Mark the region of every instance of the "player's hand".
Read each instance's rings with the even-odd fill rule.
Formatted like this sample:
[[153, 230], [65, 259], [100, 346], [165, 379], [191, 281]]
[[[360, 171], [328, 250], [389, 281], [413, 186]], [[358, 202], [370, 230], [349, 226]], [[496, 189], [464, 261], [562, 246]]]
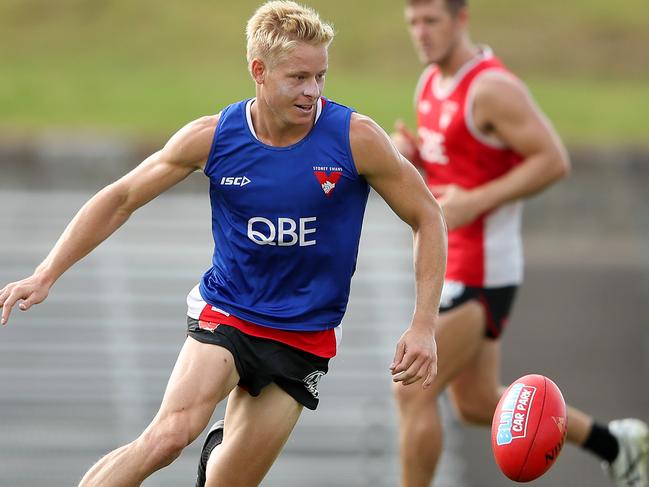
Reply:
[[427, 388], [432, 384], [433, 380], [437, 373], [437, 351], [433, 328], [428, 326], [415, 327], [411, 326], [401, 337], [397, 345], [396, 351], [392, 365], [390, 366], [393, 382], [401, 382], [405, 385], [413, 384], [423, 379], [422, 387]]
[[404, 157], [412, 162], [416, 157], [418, 149], [418, 144], [417, 137], [405, 124], [402, 120], [397, 120], [394, 127], [395, 131], [390, 134], [393, 143], [397, 149]]
[[2, 312], [0, 321], [3, 326], [7, 323], [13, 307], [18, 301], [22, 301], [18, 306], [22, 311], [26, 311], [32, 306], [41, 302], [46, 298], [49, 292], [49, 286], [43, 284], [39, 278], [33, 275], [20, 281], [10, 283], [0, 290], [0, 308]]
[[464, 189], [459, 186], [452, 184], [447, 185], [437, 185], [429, 186], [429, 188], [443, 209], [448, 230], [452, 230], [466, 225], [474, 221], [483, 211], [479, 205], [480, 201], [475, 198], [471, 191]]

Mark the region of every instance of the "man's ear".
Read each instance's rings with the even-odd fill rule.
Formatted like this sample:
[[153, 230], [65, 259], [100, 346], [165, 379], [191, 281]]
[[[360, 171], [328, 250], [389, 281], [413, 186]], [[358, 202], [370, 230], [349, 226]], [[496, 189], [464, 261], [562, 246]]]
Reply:
[[267, 70], [265, 63], [261, 59], [255, 58], [251, 62], [250, 67], [250, 71], [253, 78], [257, 84], [263, 84]]
[[462, 26], [462, 27], [466, 28], [467, 25], [469, 20], [469, 10], [466, 6], [459, 9], [456, 15], [457, 15], [457, 19]]

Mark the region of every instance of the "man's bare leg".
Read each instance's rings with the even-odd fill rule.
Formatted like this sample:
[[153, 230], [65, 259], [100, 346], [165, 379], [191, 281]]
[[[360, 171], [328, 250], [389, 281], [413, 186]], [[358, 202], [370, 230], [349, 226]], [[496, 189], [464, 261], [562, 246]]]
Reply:
[[207, 466], [207, 479], [205, 487], [250, 487], [259, 485], [281, 451], [300, 416], [303, 406], [273, 382], [263, 389], [259, 396], [253, 397], [241, 388], [237, 388], [229, 395], [226, 413], [223, 442], [212, 451]]
[[470, 363], [478, 353], [483, 342], [485, 317], [483, 307], [476, 301], [470, 301], [440, 315], [436, 337], [438, 348], [438, 373], [431, 387], [423, 389], [419, 383], [407, 386], [395, 384], [393, 388], [399, 408], [401, 482], [402, 487], [428, 487], [434, 475], [436, 466], [443, 446], [442, 432], [437, 404], [437, 399], [448, 383]]
[[172, 373], [159, 411], [149, 426], [136, 440], [115, 450], [104, 457], [89, 470], [80, 482], [79, 487], [137, 487], [151, 474], [169, 464], [179, 456], [184, 447], [188, 445], [202, 432], [210, 418], [216, 405], [235, 387], [239, 380], [232, 354], [223, 347], [201, 343], [191, 338], [187, 338]]

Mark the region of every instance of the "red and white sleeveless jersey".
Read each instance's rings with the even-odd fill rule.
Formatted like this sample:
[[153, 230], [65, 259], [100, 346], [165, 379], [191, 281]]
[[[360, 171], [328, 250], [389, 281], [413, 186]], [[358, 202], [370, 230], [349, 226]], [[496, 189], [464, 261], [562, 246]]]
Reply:
[[[512, 76], [488, 48], [484, 48], [480, 55], [463, 66], [454, 77], [453, 82], [444, 89], [440, 85], [440, 72], [435, 66], [431, 66], [422, 74], [416, 95], [416, 105], [421, 164], [426, 173], [428, 185], [454, 184], [466, 189], [475, 188], [503, 175], [523, 159], [497, 140], [482, 134], [475, 125], [472, 112], [473, 100], [472, 88], [479, 77], [495, 71], [506, 76]], [[469, 225], [450, 231], [448, 237], [448, 258], [446, 279], [480, 287], [496, 287], [521, 283], [522, 277], [522, 247], [520, 231], [522, 205], [520, 201], [502, 206], [482, 215]]]

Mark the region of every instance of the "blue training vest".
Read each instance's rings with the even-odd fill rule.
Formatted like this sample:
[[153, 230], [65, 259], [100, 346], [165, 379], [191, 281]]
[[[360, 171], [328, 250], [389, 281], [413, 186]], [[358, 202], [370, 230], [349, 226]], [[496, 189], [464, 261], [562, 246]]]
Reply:
[[246, 111], [247, 100], [230, 105], [222, 111], [204, 173], [209, 177], [213, 235], [215, 243], [212, 266], [204, 275], [200, 284], [200, 292], [206, 302], [235, 316], [259, 325], [288, 330], [323, 330], [339, 326], [347, 306], [352, 276], [355, 269], [363, 217], [369, 192], [369, 185], [356, 171], [349, 140], [351, 109], [322, 98], [322, 112], [311, 131], [296, 144], [286, 147], [267, 146], [251, 133]]

